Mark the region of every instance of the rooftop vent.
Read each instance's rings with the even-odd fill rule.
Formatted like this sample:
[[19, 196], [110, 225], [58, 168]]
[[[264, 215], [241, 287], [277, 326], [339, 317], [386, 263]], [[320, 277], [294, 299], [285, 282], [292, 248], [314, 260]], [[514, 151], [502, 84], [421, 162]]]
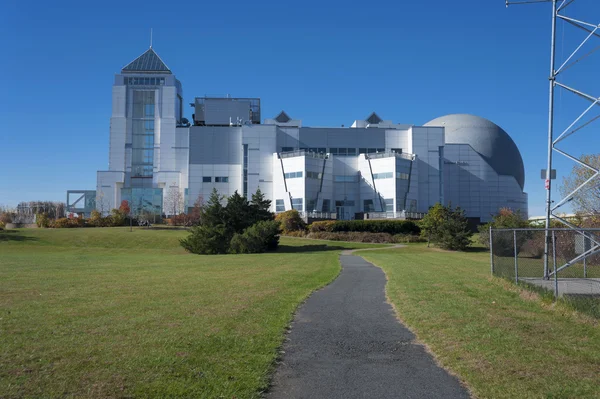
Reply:
[[383, 120], [374, 112], [365, 120], [370, 124], [378, 124], [382, 122]]
[[281, 111], [275, 118], [276, 121], [280, 123], [287, 123], [292, 120], [291, 119], [284, 111]]

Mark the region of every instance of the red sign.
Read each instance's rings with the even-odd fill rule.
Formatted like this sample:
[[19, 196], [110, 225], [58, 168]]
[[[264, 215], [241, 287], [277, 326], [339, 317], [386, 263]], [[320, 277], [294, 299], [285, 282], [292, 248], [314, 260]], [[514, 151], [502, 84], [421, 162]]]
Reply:
[[550, 186], [550, 181], [551, 180], [547, 179], [545, 181], [545, 189], [548, 190], [549, 190]]

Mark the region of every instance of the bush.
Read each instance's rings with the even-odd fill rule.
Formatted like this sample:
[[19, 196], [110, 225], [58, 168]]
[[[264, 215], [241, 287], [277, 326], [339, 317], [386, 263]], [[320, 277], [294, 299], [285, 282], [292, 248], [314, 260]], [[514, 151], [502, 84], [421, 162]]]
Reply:
[[214, 189], [207, 203], [197, 207], [199, 224], [190, 230], [190, 234], [186, 239], [180, 240], [182, 246], [189, 252], [200, 254], [246, 253], [263, 252], [268, 249], [275, 249], [278, 244], [279, 222], [273, 221], [273, 215], [269, 210], [271, 201], [265, 199], [263, 194], [258, 189], [250, 202], [236, 192], [229, 198], [225, 208], [221, 203], [223, 198], [220, 194]]
[[241, 234], [237, 233], [232, 237], [229, 248], [229, 252], [234, 254], [251, 253], [260, 253], [276, 249], [279, 242], [280, 223], [277, 221], [260, 221], [248, 228]]
[[387, 233], [352, 232], [312, 232], [307, 235], [307, 238], [337, 241], [345, 241], [369, 243], [394, 243], [394, 239], [393, 236]]
[[170, 218], [166, 219], [167, 224], [171, 226], [186, 226], [191, 225], [190, 218], [187, 214], [178, 214], [180, 215], [171, 216]]
[[1, 213], [0, 214], [0, 228], [4, 228], [8, 223], [12, 223], [12, 218], [9, 212], [3, 212]]
[[332, 232], [359, 232], [382, 233], [387, 233], [392, 235], [399, 234], [419, 234], [420, 230], [418, 225], [414, 221], [406, 220], [338, 220], [332, 221], [315, 222], [311, 224], [310, 229], [311, 232], [327, 231]]
[[50, 222], [50, 226], [48, 227], [57, 228], [75, 228], [86, 227], [86, 221], [82, 218], [60, 218]]
[[397, 234], [393, 236], [393, 238], [395, 243], [420, 243], [427, 242], [427, 238], [418, 235], [404, 234]]
[[187, 238], [180, 240], [180, 242], [184, 249], [192, 253], [201, 254], [224, 254], [228, 252], [230, 238], [224, 224], [218, 225], [202, 225], [196, 226], [190, 229], [190, 234]]
[[281, 233], [284, 235], [290, 237], [297, 237], [302, 238], [307, 236], [307, 232], [302, 230], [297, 230], [299, 231], [290, 231], [285, 234]]
[[[526, 228], [530, 227], [529, 221], [523, 217], [519, 211], [515, 212], [508, 208], [502, 208], [497, 214], [493, 216], [492, 221], [478, 227], [479, 235], [479, 242], [489, 249], [489, 231], [490, 227], [494, 229], [507, 228], [507, 229], [522, 228]], [[513, 256], [514, 252], [514, 237], [510, 234], [498, 234], [494, 236], [493, 251], [495, 256]], [[517, 234], [517, 251], [519, 252], [525, 243], [532, 237], [524, 231]]]
[[308, 228], [310, 232], [333, 232], [333, 227], [337, 221], [333, 220], [329, 220], [327, 221], [323, 221], [313, 222]]
[[127, 215], [122, 211], [119, 209], [113, 209], [112, 208], [110, 217], [112, 222], [110, 225], [114, 227], [122, 226], [125, 225], [126, 217]]
[[279, 222], [282, 230], [283, 234], [287, 234], [294, 231], [306, 231], [306, 224], [299, 214], [298, 210], [289, 210], [276, 215], [275, 220]]
[[43, 212], [44, 213], [38, 213], [36, 216], [36, 223], [39, 228], [46, 228], [50, 227], [50, 220], [47, 213]]
[[473, 234], [468, 225], [468, 221], [463, 210], [458, 207], [453, 209], [449, 206], [444, 206], [438, 203], [431, 207], [421, 222], [422, 236], [435, 243], [443, 249], [452, 250], [465, 250], [471, 243], [471, 237]]

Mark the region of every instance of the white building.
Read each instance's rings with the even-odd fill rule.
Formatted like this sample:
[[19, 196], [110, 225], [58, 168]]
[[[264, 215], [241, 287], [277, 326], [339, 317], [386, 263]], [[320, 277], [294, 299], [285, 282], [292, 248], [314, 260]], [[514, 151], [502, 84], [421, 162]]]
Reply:
[[227, 197], [236, 191], [248, 197], [259, 188], [271, 199], [274, 212], [296, 209], [304, 213], [328, 214], [332, 217], [351, 219], [358, 217], [402, 217], [407, 212], [425, 213], [437, 201], [466, 209], [467, 216], [485, 222], [503, 206], [519, 210], [527, 217], [527, 194], [523, 192], [524, 170], [520, 153], [508, 134], [490, 121], [472, 115], [451, 115], [436, 119], [422, 126], [397, 124], [382, 119], [374, 112], [365, 120], [356, 120], [350, 128], [307, 127], [284, 112], [261, 123], [260, 100], [248, 98], [195, 98], [192, 127], [183, 117], [182, 85], [151, 48], [116, 74], [113, 90], [113, 109], [111, 121], [108, 171], [98, 171], [96, 207], [105, 211], [119, 205], [122, 200], [130, 201], [132, 210], [171, 214], [164, 206], [173, 192], [179, 192], [189, 208], [200, 195], [207, 199], [214, 187]]

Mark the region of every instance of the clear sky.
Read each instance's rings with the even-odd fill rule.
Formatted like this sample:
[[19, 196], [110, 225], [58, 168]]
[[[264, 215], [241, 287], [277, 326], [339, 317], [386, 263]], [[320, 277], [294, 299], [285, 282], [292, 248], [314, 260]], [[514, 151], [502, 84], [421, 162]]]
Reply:
[[[375, 110], [381, 117], [400, 123], [421, 124], [448, 113], [468, 113], [486, 117], [507, 130], [519, 147], [525, 163], [530, 215], [543, 215], [545, 194], [539, 170], [545, 168], [550, 29], [550, 4], [505, 7], [504, 0], [324, 1], [157, 1], [4, 1], [0, 13], [1, 85], [0, 104], [0, 205], [13, 205], [26, 200], [65, 200], [67, 189], [95, 189], [96, 171], [107, 169], [113, 75], [148, 48], [150, 27], [154, 30], [153, 47], [182, 83], [186, 104], [195, 96], [222, 95], [261, 97], [263, 118], [275, 116], [282, 109], [308, 126], [346, 126]], [[600, 80], [591, 73], [598, 70], [599, 51], [570, 70], [571, 83], [597, 97], [600, 93]], [[566, 148], [575, 153], [600, 153], [599, 124], [571, 138]], [[568, 94], [558, 95], [558, 128], [564, 128], [564, 121], [582, 111], [588, 104]], [[568, 9], [573, 16], [597, 22], [600, 18], [600, 4], [593, 0], [576, 0]], [[557, 56], [563, 58], [586, 33], [559, 25]], [[556, 164], [559, 178], [570, 171], [572, 164], [561, 159]], [[588, 43], [587, 51], [600, 44], [600, 39]]]

